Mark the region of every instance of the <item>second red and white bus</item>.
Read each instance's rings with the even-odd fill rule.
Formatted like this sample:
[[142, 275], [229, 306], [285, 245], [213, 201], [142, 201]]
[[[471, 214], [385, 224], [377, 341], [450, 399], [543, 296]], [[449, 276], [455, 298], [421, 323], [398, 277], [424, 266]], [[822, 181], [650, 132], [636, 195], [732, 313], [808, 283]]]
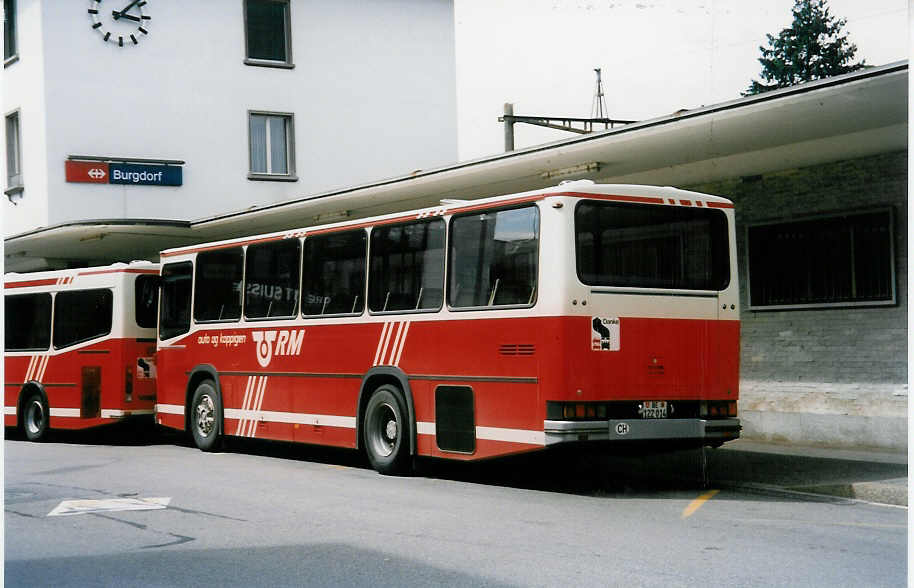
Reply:
[[155, 400], [156, 365], [155, 360], [157, 304], [159, 266], [148, 261], [108, 266], [21, 274], [6, 274], [4, 280], [4, 371], [5, 375], [4, 420], [6, 427], [19, 426], [29, 440], [42, 440], [50, 429], [80, 429], [111, 423], [124, 418], [143, 415], [151, 422]]
[[738, 400], [739, 308], [733, 205], [727, 199], [669, 188], [595, 184], [585, 181], [521, 194], [471, 201], [445, 201], [440, 207], [164, 251], [159, 325], [157, 422], [191, 432], [200, 448], [213, 450], [225, 434], [365, 449], [375, 469], [388, 474], [404, 470], [413, 455], [473, 460], [579, 442], [659, 441], [671, 447], [719, 444], [739, 436]]

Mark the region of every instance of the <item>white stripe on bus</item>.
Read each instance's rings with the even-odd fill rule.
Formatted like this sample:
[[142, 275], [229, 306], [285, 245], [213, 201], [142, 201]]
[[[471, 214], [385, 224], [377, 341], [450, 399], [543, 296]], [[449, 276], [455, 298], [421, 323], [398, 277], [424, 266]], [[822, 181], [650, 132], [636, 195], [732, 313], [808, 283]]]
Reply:
[[432, 422], [417, 422], [416, 424], [417, 434], [436, 435], [436, 424]]
[[122, 410], [117, 409], [101, 409], [101, 418], [121, 418], [127, 416], [152, 414], [154, 410], [150, 409]]
[[16, 415], [17, 413], [17, 408], [14, 406], [4, 406], [4, 414], [7, 415]]
[[78, 408], [50, 408], [50, 416], [55, 417], [74, 417], [79, 418], [81, 415], [81, 410]]
[[384, 360], [387, 354], [388, 347], [390, 342], [390, 336], [393, 330], [393, 323], [388, 323], [388, 328], [385, 335], [384, 334], [383, 349], [381, 355], [381, 364], [384, 364]]
[[25, 376], [24, 381], [25, 382], [31, 381], [34, 368], [38, 356], [31, 356], [28, 368]]
[[378, 364], [385, 335], [389, 328], [391, 323], [385, 322], [382, 329], [373, 363], [373, 366], [379, 365]]
[[[397, 328], [389, 358], [387, 358], [387, 364], [393, 364], [394, 357], [399, 346], [403, 332], [405, 321], [397, 322]], [[385, 347], [385, 353], [387, 351]], [[382, 360], [383, 363], [383, 357]]]
[[334, 415], [306, 414], [302, 413], [254, 410], [224, 409], [224, 415], [226, 419], [261, 420], [267, 422], [293, 424], [318, 425], [356, 429], [356, 417], [350, 417]]
[[[527, 444], [530, 445], [545, 445], [545, 433], [541, 431], [477, 426], [475, 429], [477, 439]], [[436, 425], [432, 422], [417, 422], [417, 433], [425, 435], [436, 435]]]
[[45, 372], [47, 368], [50, 357], [49, 355], [45, 355], [42, 359], [39, 369], [38, 376], [34, 379], [41, 383], [44, 378]]
[[[253, 413], [257, 415], [261, 414], [260, 410], [262, 407], [265, 390], [268, 377], [266, 376], [259, 376], [260, 380], [257, 387], [257, 391], [253, 405]], [[246, 435], [243, 431], [243, 436], [254, 437], [256, 432], [257, 421], [256, 417], [252, 417], [249, 421], [250, 428]]]
[[[253, 388], [253, 383], [255, 379], [255, 376], [248, 376], [245, 392], [242, 405], [242, 410], [247, 410], [249, 406], [251, 392]], [[236, 430], [235, 435], [241, 435], [242, 428], [244, 425], [244, 419], [242, 419], [238, 422]]]
[[[352, 429], [356, 429], [356, 418], [346, 416], [298, 413], [290, 412], [245, 410], [226, 408], [223, 415], [227, 419], [252, 420], [256, 419], [267, 422], [291, 424], [318, 425]], [[477, 426], [475, 436], [479, 439], [518, 443], [541, 446], [545, 445], [545, 433], [541, 431]], [[167, 414], [184, 415], [184, 407], [180, 405], [164, 404], [157, 404], [155, 409], [157, 413]], [[416, 423], [417, 433], [423, 435], [436, 435], [436, 423], [420, 421]], [[52, 417], [56, 410], [73, 410], [78, 417], [79, 409], [52, 409]]]
[[400, 345], [393, 362], [393, 365], [399, 366], [400, 359], [404, 349], [408, 332], [411, 322], [412, 321], [405, 321], [405, 324], [402, 339]]
[[180, 405], [166, 404], [155, 404], [155, 412], [157, 413], [179, 415], [183, 416], [185, 414], [185, 410], [184, 406]]

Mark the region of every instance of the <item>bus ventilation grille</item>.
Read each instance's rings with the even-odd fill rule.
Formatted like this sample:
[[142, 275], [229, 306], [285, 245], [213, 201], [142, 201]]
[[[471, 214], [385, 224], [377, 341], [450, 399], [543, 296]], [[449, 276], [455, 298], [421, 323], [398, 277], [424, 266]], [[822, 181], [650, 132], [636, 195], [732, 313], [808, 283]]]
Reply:
[[532, 344], [504, 344], [500, 346], [500, 352], [502, 355], [513, 356], [531, 356], [535, 354], [535, 346]]

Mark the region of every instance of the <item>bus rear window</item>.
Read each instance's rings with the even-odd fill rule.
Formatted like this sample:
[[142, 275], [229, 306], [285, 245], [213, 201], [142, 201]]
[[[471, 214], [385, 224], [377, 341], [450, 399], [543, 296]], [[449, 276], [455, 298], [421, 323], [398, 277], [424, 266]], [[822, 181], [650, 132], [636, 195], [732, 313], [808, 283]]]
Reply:
[[47, 350], [50, 344], [51, 322], [51, 295], [46, 293], [39, 294], [13, 295], [5, 297], [5, 318], [4, 322], [5, 342], [5, 351], [24, 351]]
[[155, 328], [157, 316], [159, 277], [156, 275], [138, 275], [135, 281], [135, 318], [138, 326], [144, 328]]
[[112, 327], [113, 305], [113, 295], [110, 289], [94, 289], [69, 292], [61, 292], [56, 295], [54, 303], [54, 333], [53, 338], [55, 348], [63, 348], [109, 334]]
[[576, 262], [579, 279], [585, 284], [599, 286], [699, 290], [723, 290], [730, 283], [727, 221], [723, 211], [699, 208], [588, 201], [581, 201], [575, 210]]

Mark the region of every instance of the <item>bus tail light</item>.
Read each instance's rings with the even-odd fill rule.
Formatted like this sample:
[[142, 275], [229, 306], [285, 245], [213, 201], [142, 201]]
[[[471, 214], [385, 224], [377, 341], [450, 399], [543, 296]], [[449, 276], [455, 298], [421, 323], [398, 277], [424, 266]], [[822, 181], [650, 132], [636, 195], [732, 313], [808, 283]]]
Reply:
[[547, 401], [547, 418], [558, 420], [605, 420], [607, 417], [607, 406], [605, 403], [583, 402], [559, 402]]
[[701, 403], [701, 418], [721, 418], [736, 417], [738, 414], [737, 401], [733, 400], [725, 401], [707, 401]]
[[133, 372], [132, 367], [128, 365], [125, 370], [125, 402], [133, 402]]

